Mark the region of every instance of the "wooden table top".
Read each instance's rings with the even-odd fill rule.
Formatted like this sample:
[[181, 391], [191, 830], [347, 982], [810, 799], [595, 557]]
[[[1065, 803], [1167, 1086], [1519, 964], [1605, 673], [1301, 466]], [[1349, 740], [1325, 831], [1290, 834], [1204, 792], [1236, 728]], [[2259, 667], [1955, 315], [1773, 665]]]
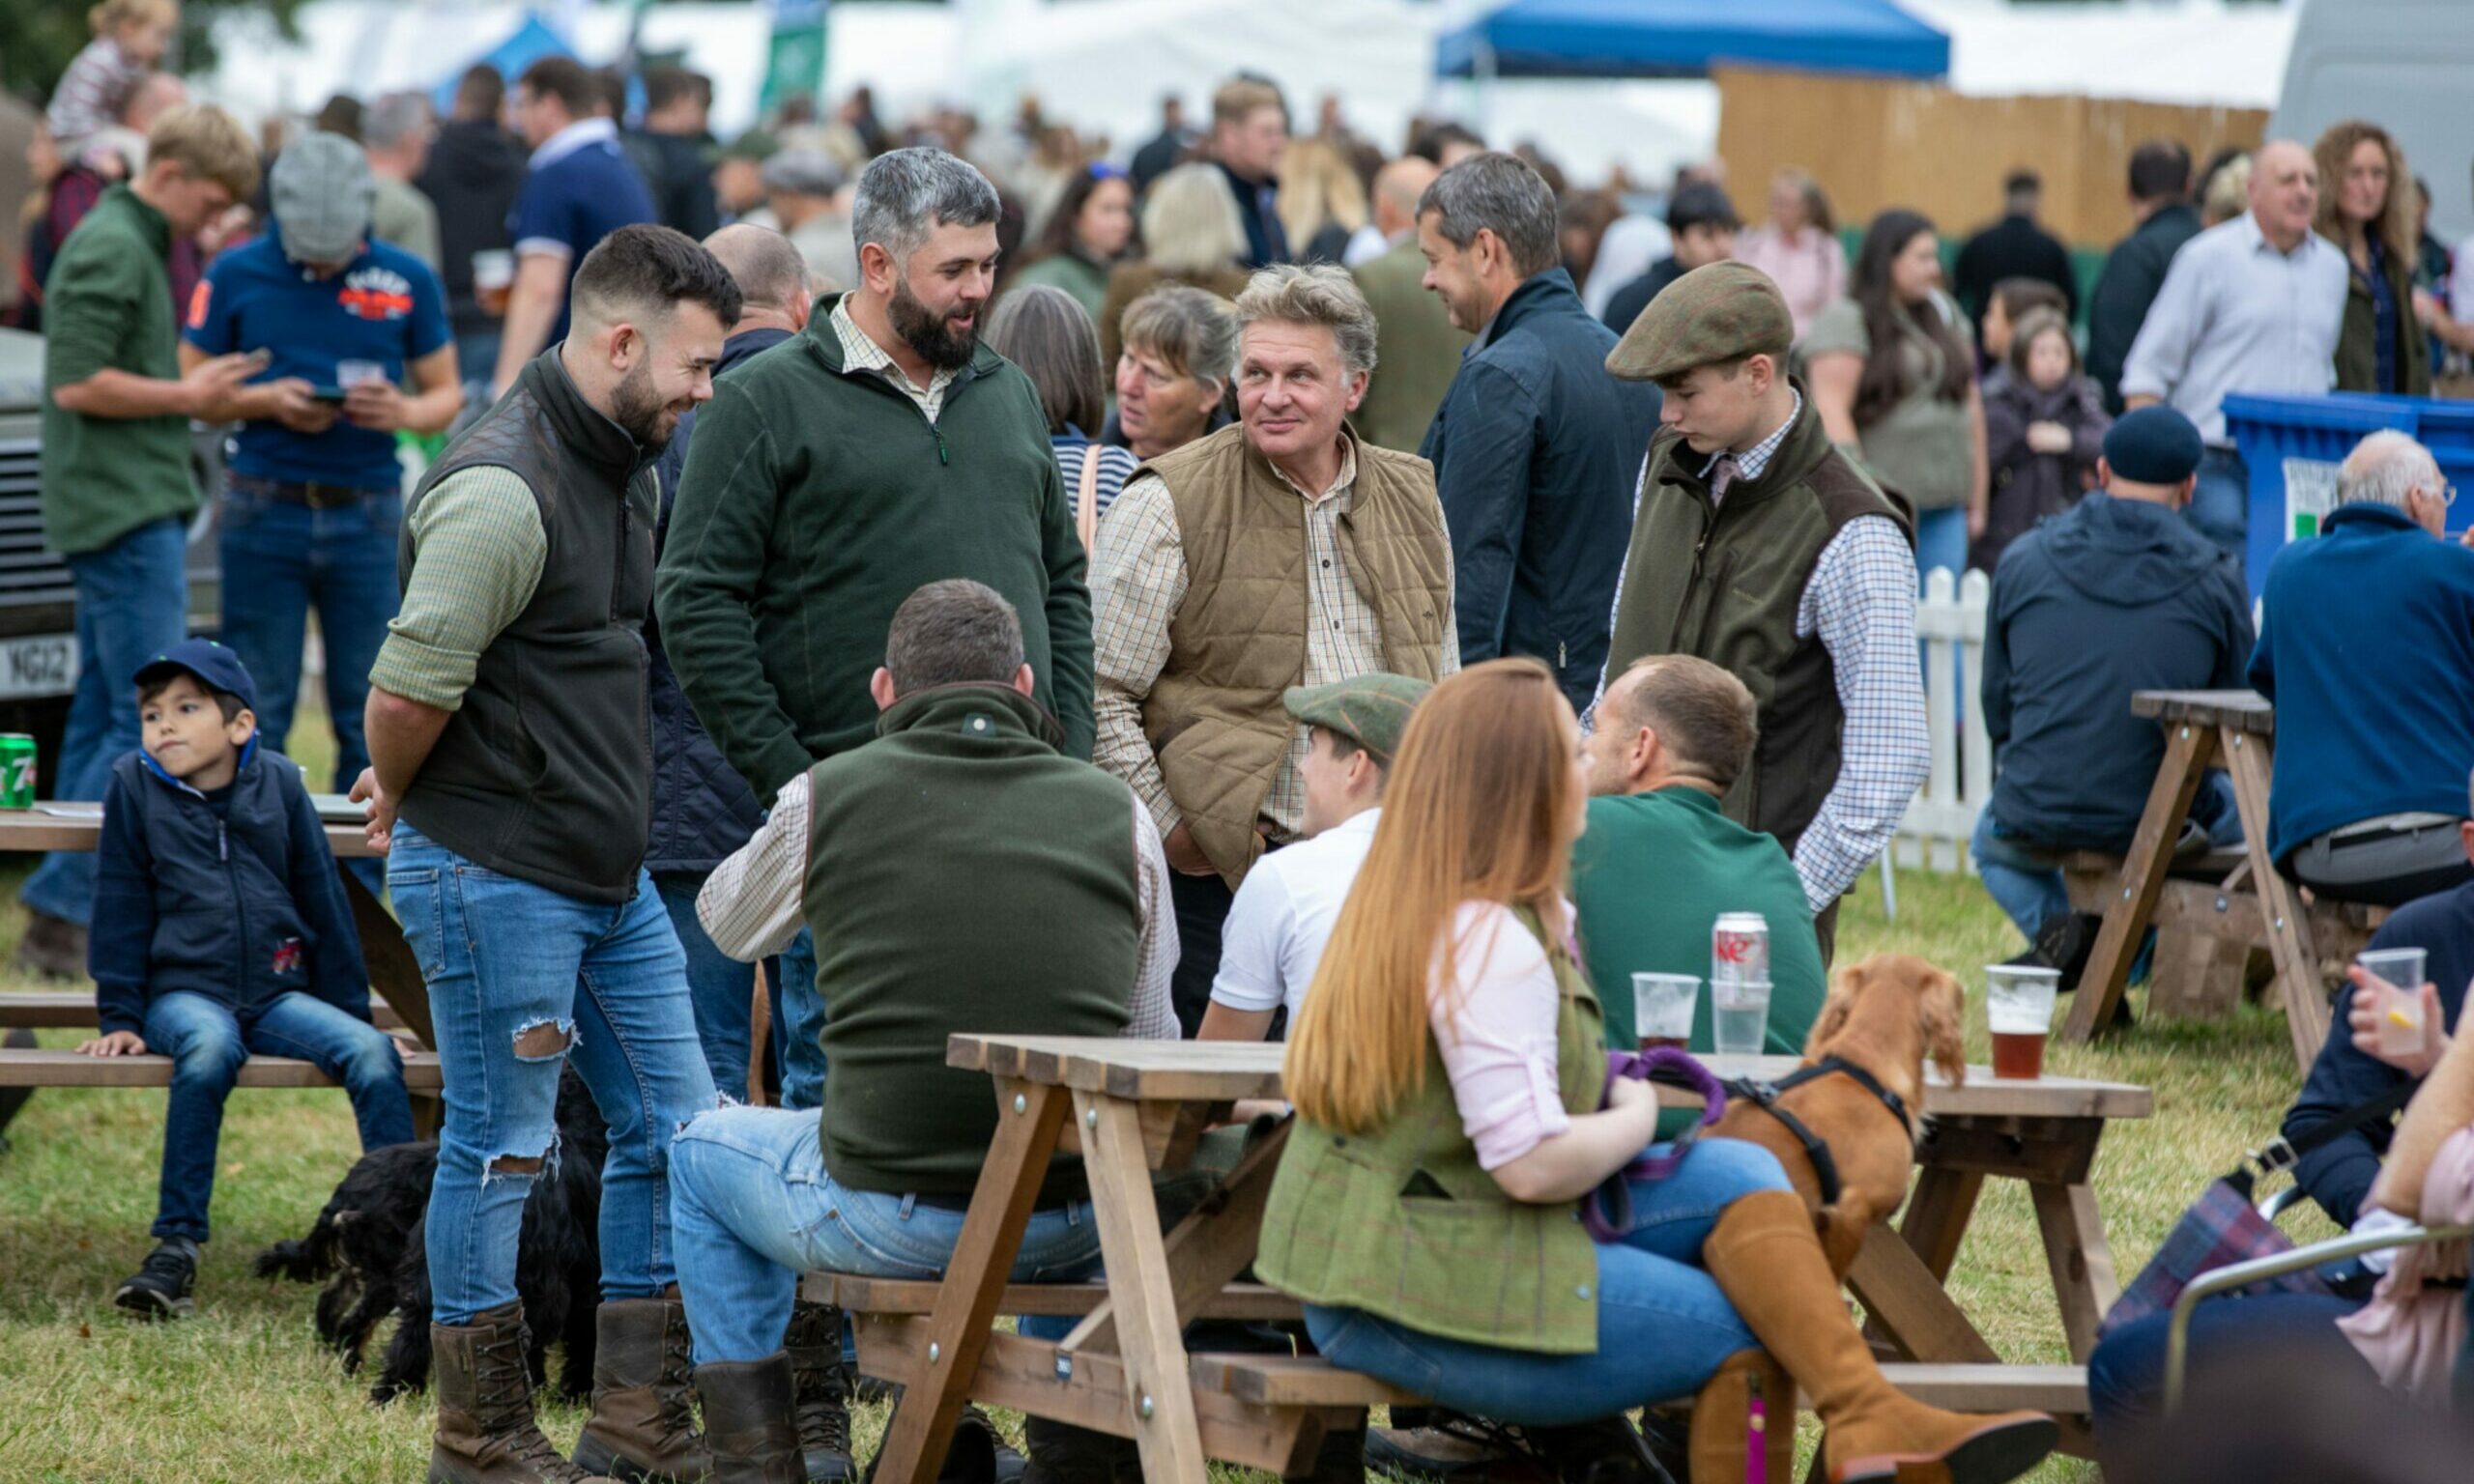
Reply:
[[[49, 809], [78, 809], [77, 805], [65, 804], [27, 810], [0, 810], [0, 852], [91, 851], [96, 848], [101, 827], [101, 805], [89, 805], [75, 813], [54, 813]], [[358, 824], [329, 822], [325, 827], [331, 847], [338, 858], [377, 858], [378, 853], [369, 847], [363, 829]]]
[[2143, 691], [2134, 693], [2131, 704], [2133, 715], [2173, 722], [2190, 722], [2205, 726], [2231, 727], [2241, 731], [2272, 736], [2274, 731], [2273, 703], [2258, 693], [2246, 689], [2215, 691]]
[[[954, 1035], [948, 1042], [948, 1065], [1000, 1076], [1138, 1100], [1207, 1101], [1281, 1098], [1283, 1045], [1264, 1042], [1136, 1041], [1125, 1039]], [[1928, 1067], [1925, 1112], [1942, 1117], [1999, 1117], [2140, 1119], [2153, 1115], [2151, 1090], [2136, 1085], [2054, 1076], [2028, 1081], [1996, 1079], [1987, 1067], [1971, 1067], [1964, 1085], [1951, 1086]], [[1775, 1079], [1802, 1065], [1797, 1057], [1702, 1057], [1703, 1063], [1721, 1079], [1754, 1076]], [[1677, 1106], [1695, 1106], [1699, 1099], [1687, 1090], [1660, 1086], [1660, 1101]]]

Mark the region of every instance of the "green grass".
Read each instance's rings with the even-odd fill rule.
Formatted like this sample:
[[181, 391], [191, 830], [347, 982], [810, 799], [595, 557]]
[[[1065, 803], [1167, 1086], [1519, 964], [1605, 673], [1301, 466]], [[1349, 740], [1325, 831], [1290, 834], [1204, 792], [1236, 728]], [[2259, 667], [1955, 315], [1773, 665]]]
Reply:
[[[161, 1092], [42, 1090], [8, 1132], [12, 1148], [0, 1159], [0, 1479], [34, 1481], [407, 1480], [420, 1476], [432, 1414], [425, 1397], [376, 1410], [313, 1339], [313, 1289], [250, 1279], [248, 1260], [264, 1244], [303, 1232], [358, 1151], [349, 1110], [340, 1091], [242, 1092], [229, 1101], [196, 1318], [174, 1326], [134, 1326], [110, 1305], [109, 1295], [148, 1250], [164, 1100]], [[2148, 1027], [2091, 1048], [2052, 1048], [2048, 1065], [2059, 1073], [2139, 1082], [2156, 1089], [2156, 1118], [2111, 1127], [2094, 1174], [2118, 1273], [2126, 1282], [2201, 1187], [2274, 1128], [2297, 1080], [2281, 1017], [2255, 1008], [2209, 1026]], [[1952, 1294], [2007, 1360], [2066, 1360], [2033, 1216], [2016, 1183], [1990, 1182], [1951, 1279]], [[1977, 966], [2019, 951], [2014, 934], [1972, 879], [1910, 871], [1899, 877], [1900, 921], [1885, 923], [1875, 877], [1843, 915], [1839, 950], [1849, 960], [1884, 948], [1916, 954], [1977, 981]], [[0, 870], [0, 962], [5, 962], [24, 925], [14, 895], [25, 866]], [[2062, 1459], [2032, 1476], [2044, 1484], [2095, 1479], [2094, 1468]], [[574, 1408], [545, 1407], [552, 1437], [570, 1443], [583, 1416]], [[883, 1424], [881, 1407], [860, 1416], [864, 1457]], [[325, 748], [309, 745], [305, 717], [298, 752], [323, 777]], [[1971, 1060], [1988, 1057], [1980, 1017], [1971, 1031]], [[2287, 1222], [2299, 1235], [2328, 1235], [2316, 1215]], [[44, 1045], [73, 1045], [79, 1033], [50, 1032]], [[0, 991], [38, 986], [0, 973]]]

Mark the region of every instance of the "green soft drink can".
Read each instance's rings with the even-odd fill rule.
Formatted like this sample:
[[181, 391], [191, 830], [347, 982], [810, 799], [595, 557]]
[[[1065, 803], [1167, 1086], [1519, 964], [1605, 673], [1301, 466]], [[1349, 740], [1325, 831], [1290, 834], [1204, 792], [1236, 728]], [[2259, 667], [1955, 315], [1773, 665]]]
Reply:
[[28, 809], [36, 802], [38, 756], [37, 743], [32, 736], [24, 734], [0, 734], [0, 809]]

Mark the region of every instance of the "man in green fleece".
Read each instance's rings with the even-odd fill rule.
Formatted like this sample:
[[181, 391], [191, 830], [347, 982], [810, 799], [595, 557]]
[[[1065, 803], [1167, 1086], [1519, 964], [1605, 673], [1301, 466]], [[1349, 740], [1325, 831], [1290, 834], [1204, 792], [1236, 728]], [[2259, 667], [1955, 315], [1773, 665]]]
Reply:
[[1091, 612], [1080, 544], [1031, 381], [977, 339], [997, 259], [997, 192], [972, 165], [932, 147], [880, 155], [860, 177], [853, 220], [863, 283], [853, 292], [820, 301], [805, 331], [723, 377], [700, 420], [676, 501], [656, 591], [660, 632], [687, 697], [728, 760], [765, 801], [818, 761], [869, 741], [877, 724], [867, 685], [895, 609], [924, 583], [963, 577], [988, 585], [1019, 612], [1037, 700], [1060, 720], [1066, 756], [1088, 759], [1093, 742]]
[[[41, 499], [44, 538], [64, 556], [75, 588], [78, 682], [57, 763], [60, 798], [100, 798], [112, 764], [140, 744], [136, 693], [122, 681], [152, 656], [186, 638], [186, 523], [200, 501], [189, 472], [188, 417], [218, 402], [264, 362], [239, 353], [207, 359], [185, 377], [179, 370], [177, 319], [166, 263], [172, 245], [255, 191], [259, 171], [254, 145], [231, 116], [212, 106], [180, 106], [163, 113], [149, 131], [147, 166], [132, 184], [112, 186], [63, 244], [46, 284], [45, 400], [42, 416]], [[50, 855], [21, 890], [30, 920], [17, 955], [20, 965], [49, 974], [81, 975], [95, 881], [92, 852]]]
[[[1713, 923], [1722, 912], [1760, 912], [1769, 928], [1772, 987], [1765, 1048], [1773, 1054], [1798, 1054], [1826, 995], [1826, 970], [1796, 864], [1773, 837], [1726, 819], [1718, 802], [1751, 760], [1758, 736], [1755, 700], [1745, 684], [1714, 664], [1690, 656], [1669, 655], [1643, 659], [1609, 682], [1597, 706], [1597, 727], [1585, 743], [1591, 794], [1586, 831], [1574, 845], [1571, 889], [1585, 961], [1604, 1008], [1608, 1043], [1627, 1047], [1636, 1038], [1630, 975], [1640, 972], [1709, 974]], [[1713, 1049], [1707, 993], [1696, 1005], [1690, 1048], [1704, 1054]]]

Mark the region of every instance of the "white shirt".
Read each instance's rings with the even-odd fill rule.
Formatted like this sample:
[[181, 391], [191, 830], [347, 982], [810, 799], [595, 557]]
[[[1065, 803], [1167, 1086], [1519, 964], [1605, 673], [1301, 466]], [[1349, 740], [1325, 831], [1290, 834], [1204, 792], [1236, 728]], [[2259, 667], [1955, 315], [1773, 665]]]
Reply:
[[2334, 357], [2342, 327], [2350, 271], [2341, 248], [2313, 233], [2289, 253], [2279, 251], [2265, 237], [2253, 214], [2198, 234], [2179, 249], [2127, 357], [2119, 387], [2124, 397], [2156, 396], [2190, 418], [2210, 445], [2229, 446], [2221, 401], [2228, 392], [2322, 394], [2335, 384]]
[[1313, 837], [1260, 858], [1239, 886], [1223, 930], [1223, 952], [1210, 999], [1238, 1012], [1266, 1012], [1285, 1004], [1292, 1028], [1346, 898], [1371, 846], [1380, 810], [1371, 808]]
[[2461, 324], [2474, 320], [2474, 236], [2469, 236], [2456, 248], [2454, 261], [2458, 265], [2451, 279], [2450, 315]]

